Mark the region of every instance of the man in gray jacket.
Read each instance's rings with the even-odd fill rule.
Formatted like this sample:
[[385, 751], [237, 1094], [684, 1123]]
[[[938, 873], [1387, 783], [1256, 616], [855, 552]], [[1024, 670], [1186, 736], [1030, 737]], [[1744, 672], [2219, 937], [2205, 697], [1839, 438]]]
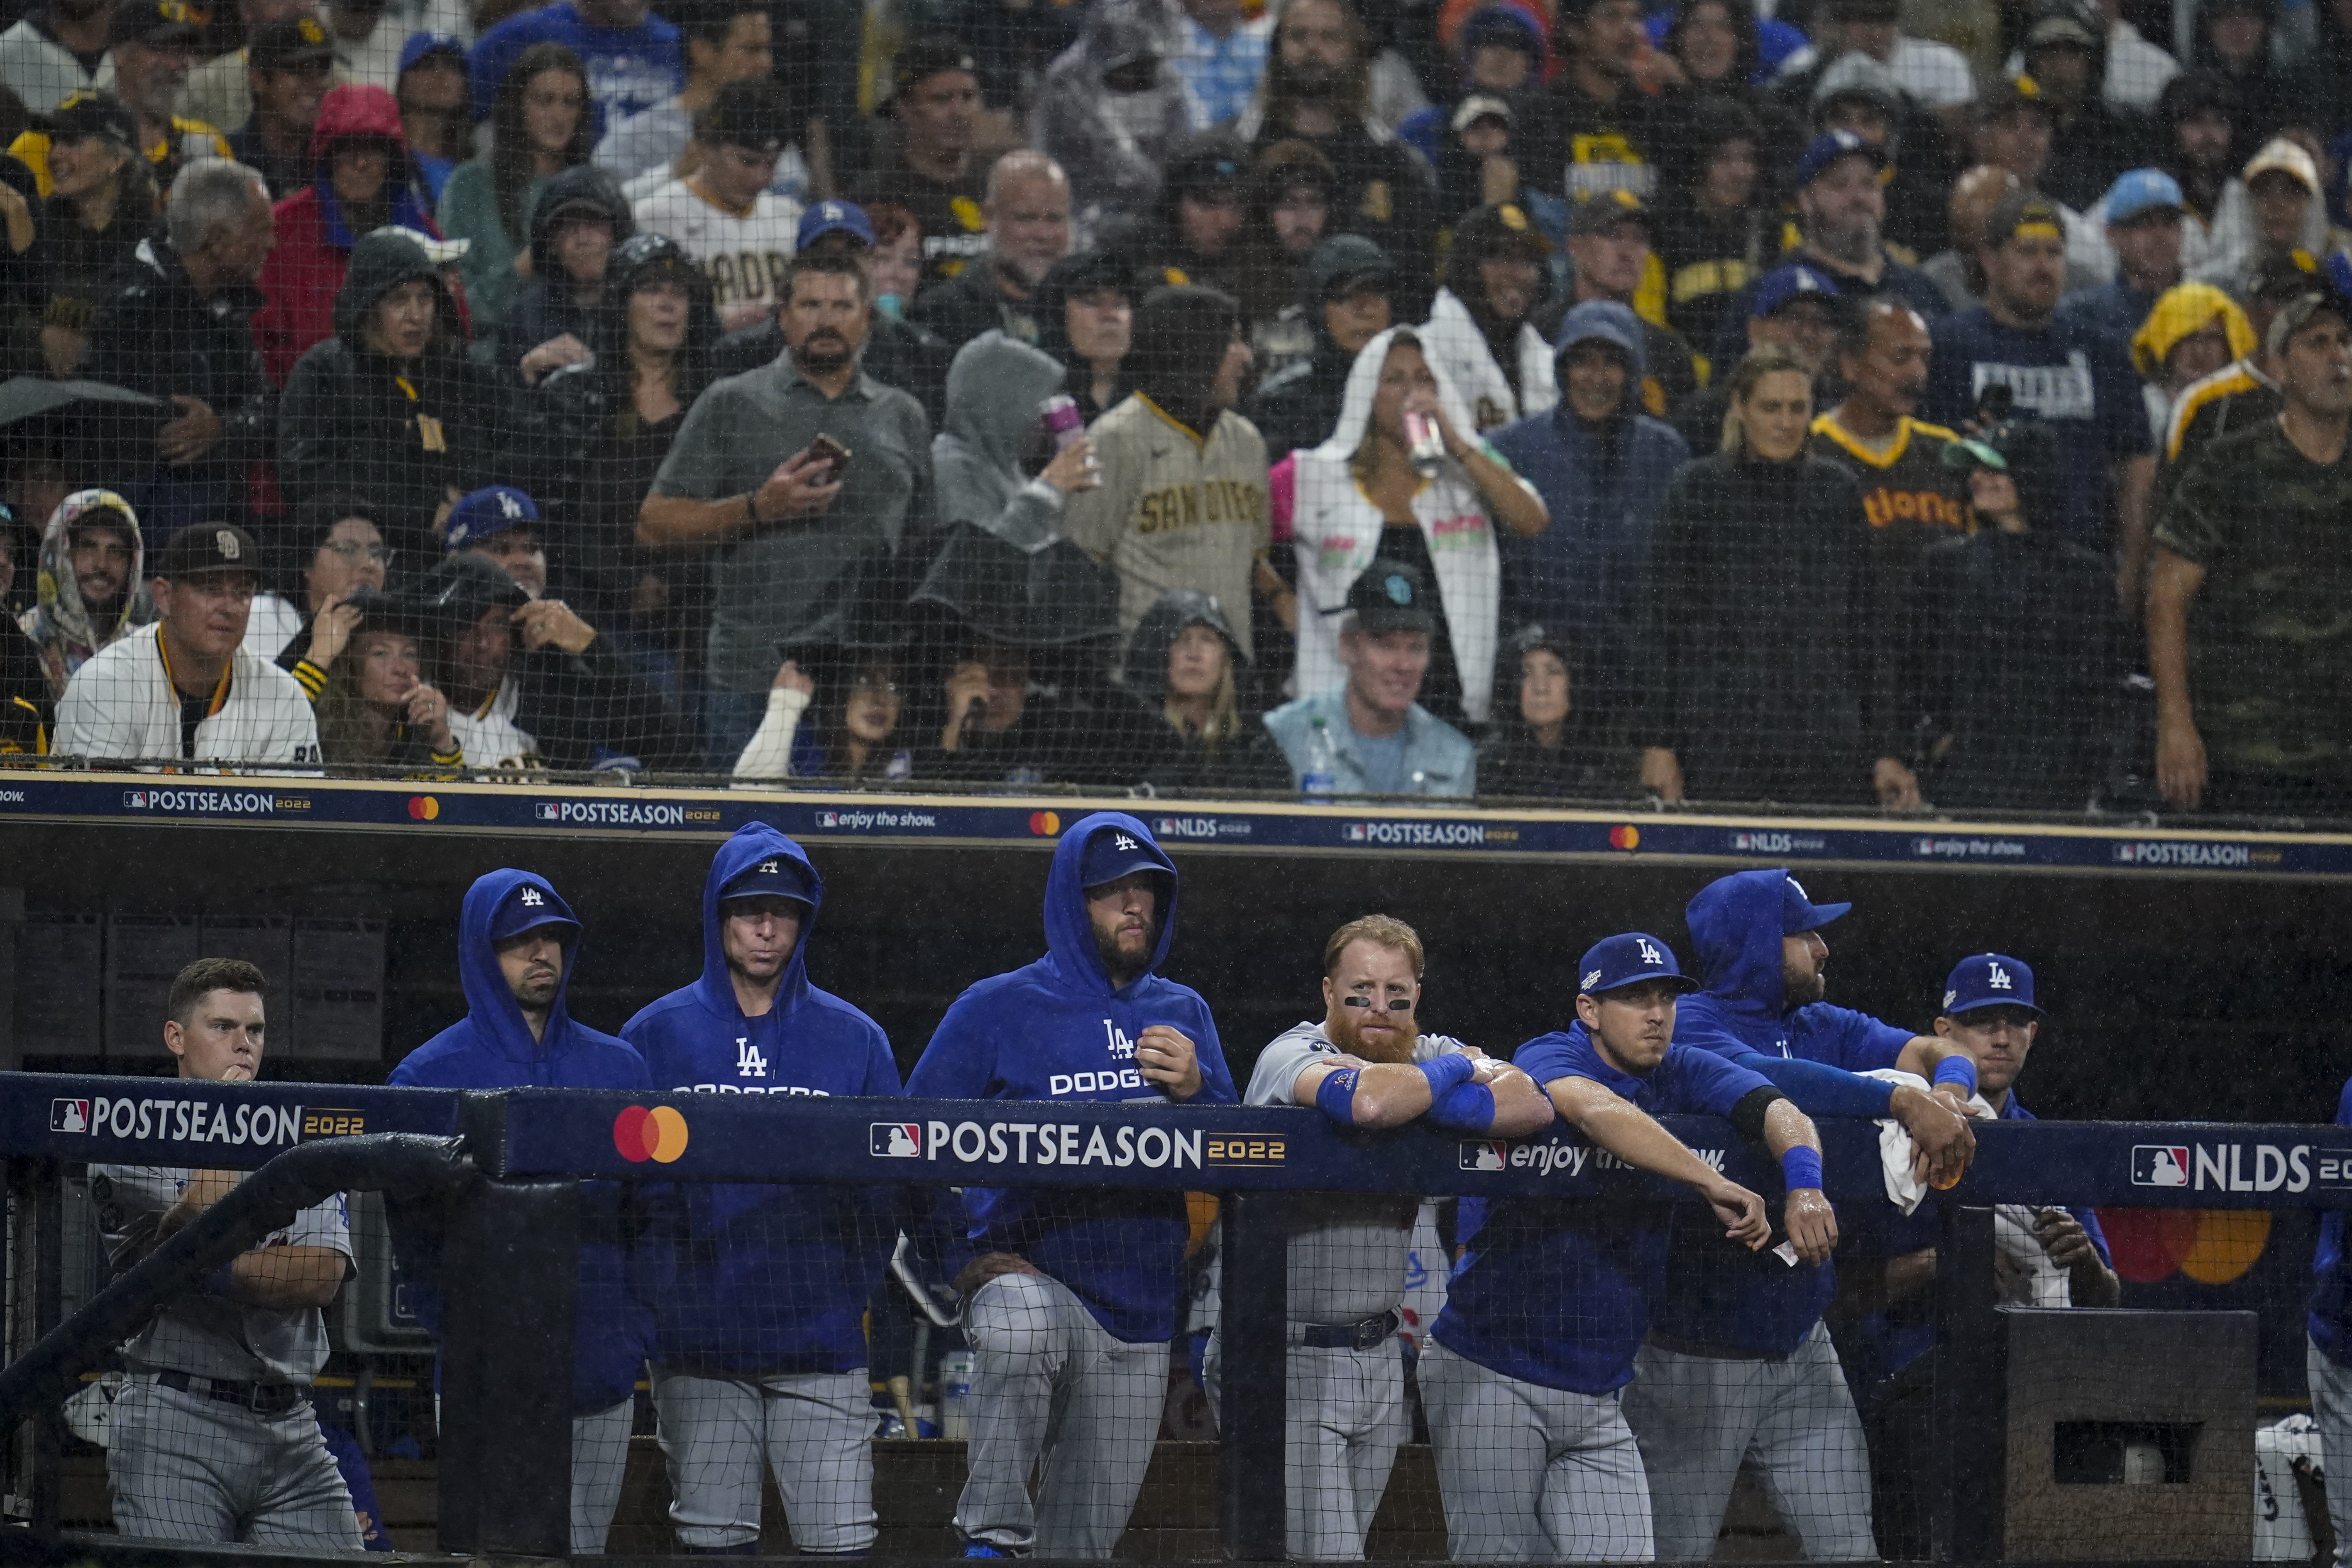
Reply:
[[1296, 700], [1266, 715], [1263, 723], [1281, 747], [1303, 792], [1343, 795], [1466, 797], [1475, 794], [1475, 757], [1469, 739], [1429, 712], [1417, 700], [1435, 629], [1434, 594], [1419, 567], [1412, 563], [1377, 557], [1349, 587], [1339, 640], [1340, 656], [1349, 673], [1342, 686]]

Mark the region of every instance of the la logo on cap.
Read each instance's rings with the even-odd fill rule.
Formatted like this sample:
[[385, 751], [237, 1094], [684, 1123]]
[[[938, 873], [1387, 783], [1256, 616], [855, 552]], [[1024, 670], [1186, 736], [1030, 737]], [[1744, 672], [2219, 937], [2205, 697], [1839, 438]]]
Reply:
[[541, 894], [534, 888], [525, 887], [521, 892], [520, 901], [526, 906], [536, 907], [543, 905], [544, 900]]
[[1663, 957], [1657, 949], [1646, 940], [1637, 938], [1637, 948], [1642, 960], [1646, 963], [1655, 965], [1663, 965]]
[[234, 562], [241, 559], [241, 545], [236, 532], [228, 528], [215, 531], [215, 546], [223, 559]]
[[515, 494], [509, 490], [501, 490], [499, 495], [499, 503], [503, 516], [510, 520], [518, 519], [522, 516], [522, 508]]
[[778, 862], [772, 858], [762, 862], [757, 868], [756, 874], [766, 876], [778, 875]]
[[1137, 841], [1126, 835], [1121, 833], [1115, 835], [1115, 848], [1123, 851], [1131, 851], [1138, 847]]

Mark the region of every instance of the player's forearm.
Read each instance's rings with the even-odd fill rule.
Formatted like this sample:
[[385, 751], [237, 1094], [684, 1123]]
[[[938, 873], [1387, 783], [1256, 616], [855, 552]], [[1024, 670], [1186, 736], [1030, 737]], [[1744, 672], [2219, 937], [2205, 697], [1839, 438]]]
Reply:
[[1354, 1126], [1380, 1128], [1401, 1126], [1424, 1114], [1434, 1101], [1430, 1081], [1417, 1066], [1402, 1064], [1378, 1064], [1360, 1069], [1352, 1107]]
[[1721, 1179], [1717, 1173], [1659, 1123], [1633, 1105], [1618, 1100], [1614, 1104], [1587, 1105], [1567, 1114], [1576, 1129], [1596, 1145], [1633, 1167], [1701, 1189]]
[[1489, 1131], [1497, 1138], [1520, 1138], [1529, 1136], [1548, 1127], [1555, 1117], [1550, 1100], [1525, 1072], [1508, 1067], [1488, 1081], [1495, 1104], [1495, 1114]]
[[1792, 1148], [1808, 1148], [1819, 1152], [1821, 1144], [1817, 1130], [1809, 1117], [1790, 1100], [1781, 1099], [1774, 1101], [1767, 1108], [1764, 1120], [1764, 1142], [1776, 1162]]
[[1914, 1036], [1898, 1055], [1896, 1068], [1927, 1079], [1936, 1086], [1951, 1084], [1960, 1090], [1963, 1099], [1977, 1092], [1977, 1073], [1974, 1058], [1954, 1042], [1932, 1036]]
[[2153, 572], [2145, 612], [2150, 676], [2155, 686], [2159, 717], [2168, 713], [2185, 720], [2192, 714], [2186, 654], [2186, 617], [2189, 605], [2201, 583], [2203, 569], [2168, 551], [2159, 549]]
[[2070, 1268], [2070, 1299], [2074, 1306], [2101, 1308], [2116, 1306], [2120, 1300], [2120, 1283], [2118, 1276], [2095, 1255]]
[[2144, 578], [2151, 535], [2151, 510], [2155, 468], [2153, 456], [2124, 459], [2117, 476], [2118, 559], [2127, 583], [2134, 591], [2134, 601]]
[[232, 1261], [226, 1296], [239, 1303], [280, 1310], [325, 1306], [332, 1300], [344, 1277], [347, 1263], [341, 1253], [328, 1247], [275, 1247], [244, 1253]]
[[217, 1170], [191, 1171], [187, 1184], [174, 1202], [156, 1219], [153, 1245], [159, 1245], [203, 1214], [236, 1184], [241, 1173]]
[[1736, 1064], [1756, 1071], [1797, 1103], [1799, 1109], [1811, 1115], [1832, 1115], [1882, 1120], [1889, 1115], [1894, 1085], [1832, 1067], [1797, 1058], [1777, 1058], [1749, 1051], [1734, 1058]]

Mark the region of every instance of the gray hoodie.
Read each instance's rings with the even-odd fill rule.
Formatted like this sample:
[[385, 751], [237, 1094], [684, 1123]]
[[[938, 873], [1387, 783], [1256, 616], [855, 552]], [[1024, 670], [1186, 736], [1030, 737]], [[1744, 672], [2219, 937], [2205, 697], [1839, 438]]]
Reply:
[[972, 340], [958, 352], [948, 374], [945, 424], [931, 444], [941, 526], [970, 521], [1024, 551], [1034, 552], [1059, 538], [1065, 495], [1042, 479], [1026, 478], [1023, 467], [1043, 401], [1061, 389], [1065, 370], [1055, 358], [993, 329]]

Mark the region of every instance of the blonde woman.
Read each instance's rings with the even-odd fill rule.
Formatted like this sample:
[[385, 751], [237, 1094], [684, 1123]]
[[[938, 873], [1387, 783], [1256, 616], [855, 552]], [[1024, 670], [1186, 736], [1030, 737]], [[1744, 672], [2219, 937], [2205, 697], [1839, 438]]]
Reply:
[[1218, 599], [1207, 594], [1181, 589], [1163, 595], [1145, 614], [1129, 641], [1123, 665], [1124, 690], [1139, 710], [1137, 733], [1156, 736], [1154, 754], [1142, 778], [1157, 790], [1207, 793], [1234, 789], [1286, 790], [1290, 771], [1255, 715], [1243, 711], [1234, 666], [1247, 663]]

